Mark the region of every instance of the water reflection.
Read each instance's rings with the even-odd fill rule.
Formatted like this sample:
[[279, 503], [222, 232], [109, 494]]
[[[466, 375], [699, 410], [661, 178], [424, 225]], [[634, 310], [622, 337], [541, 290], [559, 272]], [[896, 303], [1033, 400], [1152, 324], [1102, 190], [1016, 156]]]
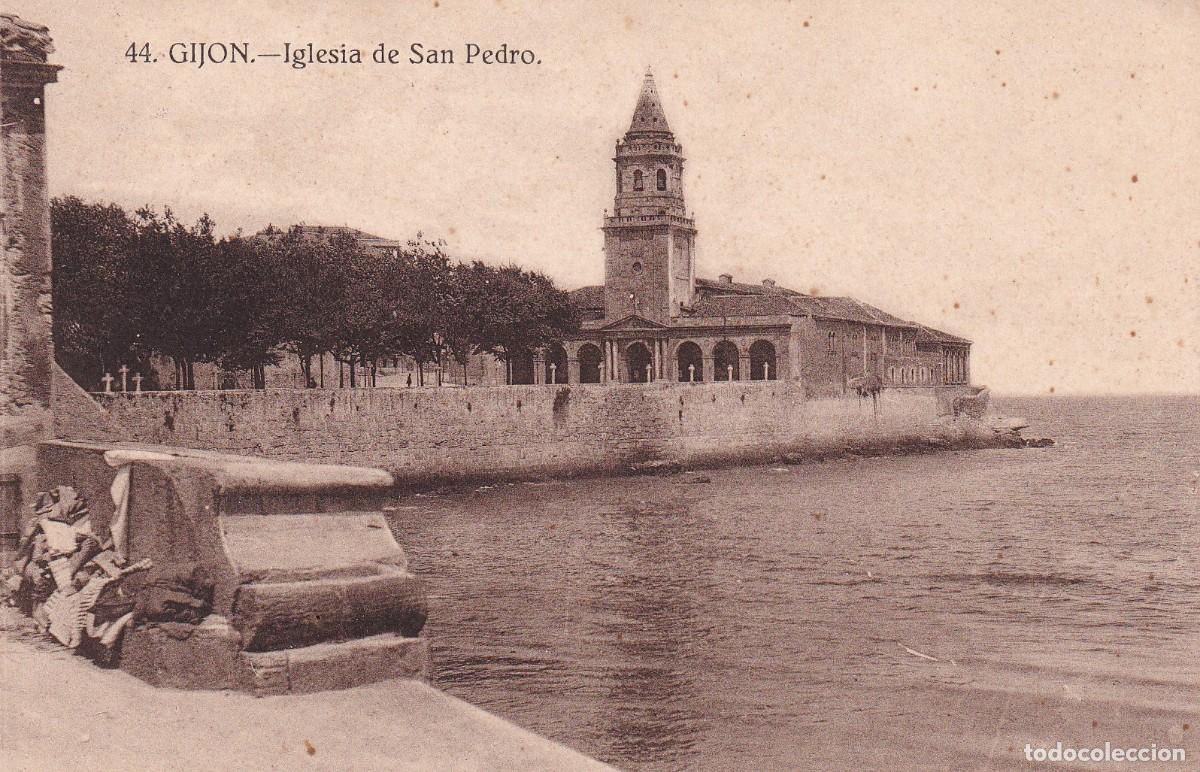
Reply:
[[429, 582], [437, 686], [624, 769], [1008, 767], [1007, 750], [1053, 731], [1072, 739], [1163, 739], [1199, 723], [1176, 705], [1196, 706], [1195, 652], [1200, 645], [1200, 544], [1194, 473], [1200, 450], [1200, 399], [1126, 401], [1032, 401], [1011, 409], [1034, 420], [1035, 432], [1060, 439], [1058, 448], [877, 459], [778, 469], [767, 467], [713, 471], [711, 485], [688, 485], [680, 477], [647, 477], [514, 485], [400, 501], [392, 519], [416, 571]]
[[601, 528], [608, 555], [624, 555], [624, 561], [609, 568], [615, 573], [589, 596], [586, 603], [597, 624], [595, 634], [611, 648], [615, 661], [621, 663], [611, 674], [605, 696], [604, 758], [673, 758], [685, 756], [707, 724], [696, 706], [702, 703], [693, 674], [692, 650], [704, 643], [708, 630], [700, 613], [698, 596], [706, 591], [701, 579], [709, 565], [703, 535], [696, 533], [689, 508], [684, 504], [642, 501], [603, 511]]

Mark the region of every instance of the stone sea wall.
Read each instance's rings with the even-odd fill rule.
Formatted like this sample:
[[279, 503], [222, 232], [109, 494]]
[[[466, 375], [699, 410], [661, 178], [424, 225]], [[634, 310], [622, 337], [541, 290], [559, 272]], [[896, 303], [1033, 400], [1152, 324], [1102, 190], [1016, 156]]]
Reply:
[[932, 439], [938, 444], [969, 442], [971, 432], [991, 432], [971, 421], [949, 419], [951, 398], [970, 389], [917, 389], [884, 391], [876, 413], [869, 398], [805, 399], [801, 384], [781, 381], [689, 384], [534, 386], [464, 388], [178, 392], [96, 395], [101, 407], [129, 440], [298, 461], [373, 466], [389, 470], [402, 482], [582, 474], [616, 471], [651, 461], [691, 466], [764, 461], [786, 454], [875, 448]]

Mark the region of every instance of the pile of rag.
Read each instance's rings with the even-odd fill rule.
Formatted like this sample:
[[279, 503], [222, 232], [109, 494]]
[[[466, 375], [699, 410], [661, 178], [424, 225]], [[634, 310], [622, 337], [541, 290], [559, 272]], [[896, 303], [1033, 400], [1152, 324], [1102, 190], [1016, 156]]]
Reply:
[[86, 499], [70, 486], [59, 486], [39, 494], [34, 508], [36, 517], [27, 528], [13, 565], [18, 581], [16, 597], [23, 611], [31, 615], [40, 628], [66, 647], [76, 649], [88, 642], [97, 658], [109, 658], [123, 631], [134, 620], [136, 600], [122, 591], [122, 580], [130, 574], [151, 569], [152, 562], [146, 559], [130, 565], [114, 545], [111, 533], [103, 539], [94, 531]]

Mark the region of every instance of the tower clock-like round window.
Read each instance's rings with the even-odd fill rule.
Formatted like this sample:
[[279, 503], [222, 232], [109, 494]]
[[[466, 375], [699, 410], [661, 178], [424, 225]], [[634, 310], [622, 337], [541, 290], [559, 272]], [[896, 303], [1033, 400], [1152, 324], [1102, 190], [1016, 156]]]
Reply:
[[640, 261], [636, 261], [632, 264], [631, 268], [634, 274], [641, 274], [643, 269], [642, 263]]

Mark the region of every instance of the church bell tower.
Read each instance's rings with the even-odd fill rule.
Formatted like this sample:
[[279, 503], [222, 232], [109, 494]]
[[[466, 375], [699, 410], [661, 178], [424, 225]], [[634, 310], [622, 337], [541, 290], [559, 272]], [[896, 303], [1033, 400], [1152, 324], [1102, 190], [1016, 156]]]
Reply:
[[616, 191], [612, 216], [605, 217], [605, 316], [610, 323], [633, 314], [664, 324], [681, 313], [680, 308], [691, 303], [695, 284], [694, 249], [696, 232], [693, 221], [686, 216], [682, 184], [684, 156], [669, 127], [652, 75], [647, 71], [628, 132], [616, 144]]

